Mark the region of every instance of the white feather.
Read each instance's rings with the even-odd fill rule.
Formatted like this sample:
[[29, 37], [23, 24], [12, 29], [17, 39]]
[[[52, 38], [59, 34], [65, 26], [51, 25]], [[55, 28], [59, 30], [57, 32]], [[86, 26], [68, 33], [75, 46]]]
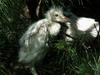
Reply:
[[[89, 35], [93, 37], [93, 38], [97, 37], [97, 36], [99, 29], [99, 24], [96, 20], [95, 22], [95, 19], [91, 18], [81, 17], [77, 19], [76, 22], [72, 23], [71, 21], [70, 24], [66, 23], [66, 24], [68, 27], [67, 31], [66, 29], [66, 34], [71, 35], [73, 37], [80, 37], [82, 35], [88, 34]], [[66, 38], [67, 41], [71, 41], [74, 39], [67, 37], [66, 36], [67, 40]], [[89, 40], [87, 38], [90, 36], [85, 36], [83, 37], [86, 41], [86, 39]], [[90, 37], [90, 39], [91, 39], [91, 38]]]

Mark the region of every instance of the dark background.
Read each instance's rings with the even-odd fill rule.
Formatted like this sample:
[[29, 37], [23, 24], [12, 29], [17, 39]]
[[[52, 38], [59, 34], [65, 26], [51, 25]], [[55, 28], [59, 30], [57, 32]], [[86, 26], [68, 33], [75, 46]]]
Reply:
[[[59, 6], [59, 5], [66, 8], [66, 7], [70, 6], [72, 10], [76, 15], [81, 17], [81, 16], [94, 18], [98, 20], [100, 19], [100, 10], [99, 12], [100, 8], [99, 10], [100, 6], [100, 1], [98, 0], [64, 0], [58, 1], [58, 4], [56, 4], [56, 1], [58, 0], [55, 0], [54, 3]], [[38, 4], [39, 0], [27, 0], [27, 4], [29, 8], [31, 16], [33, 17], [31, 18], [35, 18], [38, 19], [36, 17], [38, 16], [34, 15], [34, 13]], [[44, 8], [44, 10], [46, 10], [52, 6], [53, 4], [52, 5], [52, 0], [48, 0], [48, 3], [44, 4], [43, 0], [41, 4], [42, 9], [40, 11]], [[42, 15], [41, 14], [43, 13], [40, 13], [40, 19], [42, 17], [44, 16]]]

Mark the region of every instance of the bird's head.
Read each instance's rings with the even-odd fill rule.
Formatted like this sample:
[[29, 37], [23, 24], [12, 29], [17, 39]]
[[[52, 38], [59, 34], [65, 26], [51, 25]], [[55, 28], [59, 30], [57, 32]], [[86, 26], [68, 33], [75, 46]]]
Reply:
[[48, 11], [47, 11], [46, 15], [45, 15], [48, 20], [52, 22], [60, 22], [64, 23], [68, 21], [68, 19], [65, 15], [64, 17], [63, 10], [61, 8], [57, 8], [55, 7], [53, 8], [52, 8]]

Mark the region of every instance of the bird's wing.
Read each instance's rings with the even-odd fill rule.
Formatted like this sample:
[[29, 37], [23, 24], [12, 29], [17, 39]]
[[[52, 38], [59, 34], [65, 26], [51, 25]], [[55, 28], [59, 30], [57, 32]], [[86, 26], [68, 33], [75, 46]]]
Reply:
[[23, 45], [23, 44], [27, 46], [29, 45], [29, 41], [33, 35], [35, 36], [39, 31], [41, 26], [44, 24], [45, 24], [45, 20], [43, 20], [45, 19], [41, 20], [31, 25], [21, 38], [20, 40], [20, 44]]

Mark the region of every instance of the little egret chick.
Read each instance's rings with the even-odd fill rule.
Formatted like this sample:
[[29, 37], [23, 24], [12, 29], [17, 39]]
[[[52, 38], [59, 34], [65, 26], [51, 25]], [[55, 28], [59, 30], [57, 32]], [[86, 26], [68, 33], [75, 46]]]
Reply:
[[49, 9], [45, 15], [45, 18], [38, 21], [32, 24], [25, 33], [24, 33], [19, 42], [20, 44], [19, 58], [19, 62], [20, 62], [28, 64], [32, 64], [32, 69], [33, 75], [37, 75], [37, 72], [35, 70], [35, 64], [36, 64], [44, 57], [48, 50], [46, 49], [48, 45], [49, 36], [55, 36], [59, 33], [61, 26], [59, 22], [63, 23], [67, 23], [65, 22], [69, 19], [67, 18], [63, 15], [63, 12], [61, 8], [51, 8], [50, 11]]

